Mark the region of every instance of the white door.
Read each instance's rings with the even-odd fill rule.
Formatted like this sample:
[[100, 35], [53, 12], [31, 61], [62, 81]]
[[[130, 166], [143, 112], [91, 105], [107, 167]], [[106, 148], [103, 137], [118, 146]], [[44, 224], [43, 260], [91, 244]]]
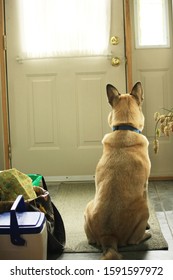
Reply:
[[[95, 22], [100, 20], [99, 12], [102, 5], [111, 3], [111, 19], [109, 37], [114, 35], [119, 37], [119, 43], [113, 46], [110, 42], [105, 53], [101, 55], [59, 55], [59, 57], [46, 57], [36, 58], [23, 56], [21, 48], [22, 44], [22, 40], [20, 34], [22, 28], [19, 16], [19, 4], [23, 0], [6, 0], [7, 55], [8, 59], [8, 79], [9, 101], [11, 144], [12, 156], [12, 166], [26, 173], [40, 173], [46, 176], [61, 176], [68, 179], [74, 176], [93, 175], [95, 171], [95, 167], [102, 152], [102, 148], [101, 141], [104, 134], [110, 130], [107, 124], [107, 116], [110, 108], [107, 102], [105, 87], [107, 83], [112, 83], [122, 92], [126, 90], [124, 46], [123, 0], [114, 0], [110, 1], [106, 0], [88, 1], [93, 3], [93, 10], [95, 14], [93, 22], [86, 23], [95, 29]], [[63, 15], [68, 22], [69, 36], [72, 36], [71, 24], [68, 20], [74, 7], [69, 7], [69, 15], [60, 10], [60, 6], [54, 10], [59, 11], [59, 16]], [[35, 0], [31, 12], [30, 22], [34, 21], [34, 15], [36, 4], [43, 3], [43, 1]], [[111, 66], [111, 59], [113, 56], [120, 58], [121, 62], [119, 66]], [[95, 39], [93, 36], [93, 45], [96, 39], [102, 45], [103, 35], [101, 32]], [[78, 0], [64, 1], [54, 0], [53, 2], [62, 3], [60, 2], [75, 4]], [[39, 36], [40, 32], [33, 27], [33, 31]], [[108, 16], [109, 5], [104, 13]], [[48, 3], [47, 10], [49, 10], [49, 4], [53, 1], [45, 1]], [[83, 35], [87, 36], [87, 31], [84, 30]], [[49, 31], [54, 32], [50, 26]], [[35, 46], [35, 41], [31, 48]], [[50, 43], [49, 39], [46, 43]]]
[[172, 28], [172, 15], [171, 0], [158, 0], [154, 1], [138, 0], [133, 0], [131, 3], [133, 34], [133, 78], [134, 81], [141, 80], [143, 84], [145, 93], [144, 111], [145, 119], [145, 126], [144, 133], [150, 142], [149, 151], [151, 162], [151, 177], [164, 177], [173, 176], [173, 141], [172, 137], [161, 136], [159, 141], [160, 145], [159, 151], [157, 155], [154, 153], [153, 144], [155, 128], [154, 113], [158, 111], [162, 114], [166, 112], [160, 108], [165, 108], [169, 109], [173, 108], [173, 82], [172, 78], [173, 71], [173, 67]]

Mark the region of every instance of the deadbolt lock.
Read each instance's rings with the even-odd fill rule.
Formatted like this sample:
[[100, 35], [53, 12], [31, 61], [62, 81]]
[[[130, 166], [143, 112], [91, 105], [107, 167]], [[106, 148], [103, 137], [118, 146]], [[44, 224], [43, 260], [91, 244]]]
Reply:
[[111, 44], [114, 45], [118, 45], [119, 43], [119, 37], [117, 36], [112, 36], [111, 39]]

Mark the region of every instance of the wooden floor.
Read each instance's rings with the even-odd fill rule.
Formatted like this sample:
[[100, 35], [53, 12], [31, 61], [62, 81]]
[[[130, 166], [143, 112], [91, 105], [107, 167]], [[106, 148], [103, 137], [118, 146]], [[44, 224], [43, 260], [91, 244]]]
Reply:
[[[173, 181], [153, 181], [149, 183], [149, 196], [152, 203], [155, 209], [160, 225], [163, 234], [169, 246], [168, 250], [151, 251], [139, 252], [122, 252], [123, 259], [130, 260], [173, 260]], [[100, 256], [100, 253], [64, 253], [58, 257], [53, 256], [50, 258], [54, 259], [55, 258], [61, 260], [98, 260]]]

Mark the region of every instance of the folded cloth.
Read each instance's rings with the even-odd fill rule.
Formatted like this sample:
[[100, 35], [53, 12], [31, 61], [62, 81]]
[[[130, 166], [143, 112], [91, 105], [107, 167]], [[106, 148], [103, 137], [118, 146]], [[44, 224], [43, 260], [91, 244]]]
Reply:
[[24, 199], [26, 200], [31, 199], [35, 199], [37, 196], [33, 188], [32, 184], [32, 180], [30, 177], [14, 168], [6, 170], [0, 172], [0, 201], [15, 201], [18, 195], [23, 195]]

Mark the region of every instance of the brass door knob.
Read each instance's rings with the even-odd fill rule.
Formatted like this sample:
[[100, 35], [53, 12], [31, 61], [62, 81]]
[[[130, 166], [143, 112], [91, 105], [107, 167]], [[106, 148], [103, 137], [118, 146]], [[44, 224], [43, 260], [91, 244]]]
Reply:
[[111, 60], [112, 67], [113, 66], [119, 66], [121, 62], [120, 58], [116, 57], [113, 57]]
[[117, 36], [112, 36], [110, 42], [111, 40], [111, 44], [114, 45], [118, 45], [119, 43], [119, 37]]

